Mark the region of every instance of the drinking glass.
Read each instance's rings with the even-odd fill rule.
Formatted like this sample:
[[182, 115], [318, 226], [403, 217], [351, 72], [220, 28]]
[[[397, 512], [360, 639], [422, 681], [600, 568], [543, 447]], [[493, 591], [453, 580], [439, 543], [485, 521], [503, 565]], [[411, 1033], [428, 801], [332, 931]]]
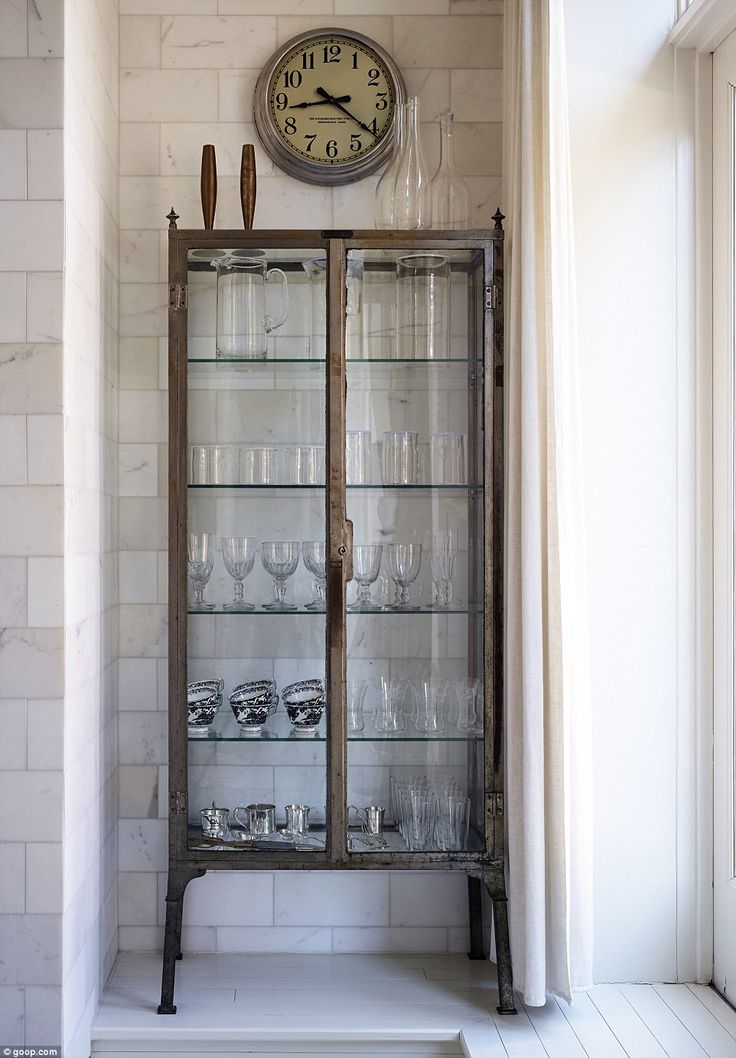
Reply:
[[367, 430], [348, 430], [346, 446], [346, 484], [351, 485], [362, 485], [368, 483], [370, 479], [371, 432]]
[[348, 609], [355, 611], [373, 611], [380, 610], [381, 606], [375, 603], [371, 595], [370, 586], [375, 582], [379, 575], [383, 545], [356, 544], [353, 548], [353, 579], [358, 583], [359, 588], [356, 600]]
[[433, 535], [432, 540], [431, 567], [432, 578], [436, 589], [432, 606], [438, 608], [449, 608], [452, 598], [452, 580], [454, 576], [458, 550], [458, 530], [448, 530]]
[[429, 847], [433, 834], [435, 810], [435, 799], [431, 794], [421, 789], [410, 789], [402, 792], [401, 797], [402, 812], [404, 816], [405, 840], [410, 851], [424, 851]]
[[382, 479], [384, 485], [407, 485], [416, 484], [418, 480], [418, 433], [413, 431], [387, 431], [383, 433], [382, 463]]
[[418, 606], [412, 605], [410, 601], [409, 587], [416, 579], [420, 570], [422, 554], [422, 545], [417, 543], [391, 543], [388, 547], [388, 561], [389, 573], [399, 587], [398, 598], [390, 608], [398, 610], [419, 610]]
[[456, 691], [458, 703], [458, 715], [457, 724], [458, 730], [465, 732], [478, 732], [480, 725], [479, 721], [478, 700], [480, 685], [478, 679], [470, 679], [456, 681]]
[[211, 484], [213, 480], [212, 458], [213, 450], [213, 446], [205, 445], [196, 445], [191, 447], [191, 456], [190, 479], [191, 483], [195, 485], [200, 485]]
[[237, 479], [236, 478], [234, 467], [234, 457], [235, 453], [233, 449], [227, 446], [220, 445], [216, 445], [211, 447], [212, 484], [225, 485], [234, 483]]
[[214, 609], [214, 604], [206, 603], [203, 596], [204, 589], [209, 581], [213, 570], [215, 549], [215, 533], [189, 533], [187, 538], [188, 548], [188, 572], [194, 591], [194, 598], [190, 609], [197, 611], [208, 611]]
[[[220, 358], [253, 359], [262, 360], [266, 358], [268, 334], [284, 324], [288, 313], [288, 281], [284, 272], [277, 268], [268, 269], [265, 255], [260, 251], [245, 251], [235, 250], [210, 262], [217, 271], [217, 319], [216, 356]], [[275, 276], [281, 283], [282, 304], [280, 313], [276, 318], [266, 311], [266, 285]]]
[[295, 571], [299, 562], [300, 544], [296, 541], [281, 542], [277, 541], [264, 541], [261, 546], [261, 555], [263, 567], [273, 578], [273, 587], [274, 597], [271, 603], [262, 604], [262, 609], [287, 612], [297, 610], [296, 606], [286, 602], [286, 581]]
[[369, 684], [368, 679], [350, 679], [348, 683], [347, 710], [347, 724], [349, 733], [358, 733], [364, 729], [363, 707]]
[[397, 358], [402, 359], [449, 359], [450, 311], [450, 261], [446, 256], [427, 254], [415, 254], [399, 258], [396, 263], [397, 279], [396, 293], [397, 299]]
[[438, 846], [442, 851], [457, 850], [463, 850], [466, 846], [470, 815], [470, 799], [455, 792], [437, 798], [436, 815], [434, 834]]
[[379, 697], [375, 715], [375, 726], [377, 731], [389, 734], [400, 732], [405, 729], [404, 704], [407, 692], [407, 684], [403, 681], [381, 676], [379, 684]]
[[240, 483], [248, 485], [270, 485], [278, 483], [278, 449], [274, 447], [260, 447], [245, 447], [240, 449]]
[[414, 724], [418, 732], [431, 733], [445, 731], [445, 711], [446, 689], [444, 682], [433, 680], [422, 680], [415, 702], [414, 715]]
[[243, 582], [252, 571], [256, 552], [256, 539], [247, 537], [222, 537], [221, 542], [224, 565], [228, 573], [235, 580], [233, 601], [224, 605], [223, 609], [237, 611], [250, 611], [255, 609], [254, 605], [245, 601]]
[[465, 435], [458, 433], [451, 433], [433, 433], [431, 440], [431, 463], [432, 483], [441, 485], [458, 484], [466, 484], [465, 443]]
[[325, 597], [326, 587], [326, 544], [322, 541], [304, 541], [302, 545], [302, 559], [304, 565], [314, 578], [315, 598], [304, 607], [311, 611], [324, 611], [326, 607]]
[[323, 485], [325, 481], [325, 445], [300, 445], [287, 447], [285, 451], [285, 483], [301, 485]]

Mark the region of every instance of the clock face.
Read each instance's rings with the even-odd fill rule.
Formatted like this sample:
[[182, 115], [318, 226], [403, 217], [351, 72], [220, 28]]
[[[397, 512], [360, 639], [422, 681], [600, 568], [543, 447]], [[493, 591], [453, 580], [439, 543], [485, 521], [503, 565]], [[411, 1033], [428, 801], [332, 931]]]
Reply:
[[331, 30], [324, 30], [297, 38], [286, 45], [264, 70], [256, 88], [255, 117], [259, 133], [266, 149], [280, 166], [299, 178], [318, 183], [337, 184], [360, 178], [382, 164], [391, 145], [394, 114], [397, 106], [405, 97], [403, 83], [390, 57], [375, 43], [359, 35]]

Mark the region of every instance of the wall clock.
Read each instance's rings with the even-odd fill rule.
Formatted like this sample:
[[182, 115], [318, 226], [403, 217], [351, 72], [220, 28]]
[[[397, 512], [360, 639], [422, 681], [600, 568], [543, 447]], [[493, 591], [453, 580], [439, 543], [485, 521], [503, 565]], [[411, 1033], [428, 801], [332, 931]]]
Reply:
[[288, 41], [273, 55], [260, 74], [254, 94], [254, 119], [259, 136], [266, 151], [280, 168], [300, 180], [323, 185], [345, 184], [366, 176], [386, 161], [393, 142], [393, 118], [397, 106], [406, 101], [406, 89], [398, 68], [386, 51], [369, 38], [352, 31], [328, 28], [302, 33]]

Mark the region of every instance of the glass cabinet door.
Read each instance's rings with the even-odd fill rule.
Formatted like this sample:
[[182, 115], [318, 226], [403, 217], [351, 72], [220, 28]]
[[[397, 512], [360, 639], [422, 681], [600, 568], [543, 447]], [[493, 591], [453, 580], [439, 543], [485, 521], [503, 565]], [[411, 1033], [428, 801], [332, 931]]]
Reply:
[[190, 846], [284, 853], [324, 851], [326, 812], [325, 693], [326, 670], [325, 553], [326, 548], [325, 359], [325, 247], [287, 249], [247, 246], [235, 249], [191, 249], [188, 254], [187, 361], [187, 569], [188, 793]]
[[347, 251], [346, 386], [346, 513], [353, 523], [353, 577], [347, 596], [348, 853], [482, 851], [484, 842], [483, 753], [484, 699], [484, 388], [483, 337], [484, 254], [481, 249], [354, 249]]

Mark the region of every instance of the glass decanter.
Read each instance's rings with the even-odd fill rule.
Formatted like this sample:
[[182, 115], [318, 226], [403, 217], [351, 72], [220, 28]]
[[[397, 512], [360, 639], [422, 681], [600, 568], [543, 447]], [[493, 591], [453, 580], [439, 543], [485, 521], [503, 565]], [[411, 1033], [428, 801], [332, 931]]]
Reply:
[[394, 227], [394, 191], [403, 138], [404, 104], [399, 104], [396, 108], [394, 119], [394, 144], [390, 159], [376, 186], [375, 196], [374, 219], [376, 229], [388, 229]]
[[470, 195], [467, 185], [460, 175], [455, 165], [454, 156], [454, 117], [452, 112], [446, 111], [439, 116], [441, 141], [440, 164], [430, 184], [432, 227], [438, 229], [467, 229], [470, 225]]
[[420, 128], [419, 123], [420, 103], [416, 97], [412, 97], [403, 107], [402, 140], [398, 157], [394, 185], [392, 220], [392, 227], [407, 230], [422, 229], [431, 227], [431, 205], [429, 191], [429, 174], [420, 141]]

